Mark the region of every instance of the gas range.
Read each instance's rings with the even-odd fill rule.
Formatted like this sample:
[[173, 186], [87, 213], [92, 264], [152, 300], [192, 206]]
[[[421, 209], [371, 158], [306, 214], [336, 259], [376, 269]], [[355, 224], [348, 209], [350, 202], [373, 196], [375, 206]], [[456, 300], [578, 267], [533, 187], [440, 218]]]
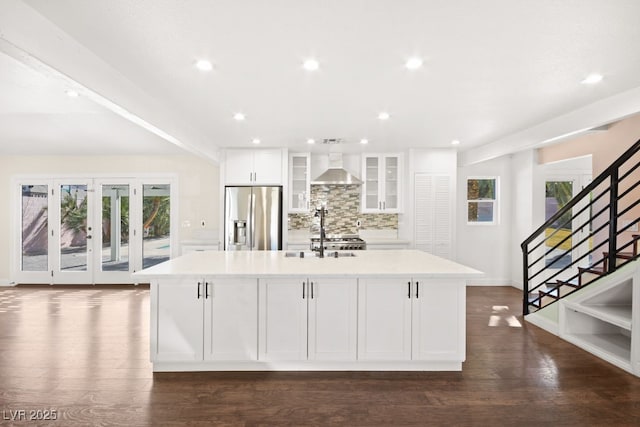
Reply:
[[[324, 250], [362, 250], [366, 249], [366, 242], [357, 235], [345, 234], [347, 235], [329, 234], [324, 237]], [[320, 239], [319, 235], [311, 236], [311, 250], [318, 250], [320, 246]]]

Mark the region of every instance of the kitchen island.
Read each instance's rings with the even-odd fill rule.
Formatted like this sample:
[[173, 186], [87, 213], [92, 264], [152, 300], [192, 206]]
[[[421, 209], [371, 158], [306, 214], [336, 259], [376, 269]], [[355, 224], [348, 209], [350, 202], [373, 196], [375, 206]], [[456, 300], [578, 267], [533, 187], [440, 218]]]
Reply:
[[193, 252], [136, 273], [139, 280], [151, 282], [151, 357], [154, 371], [264, 370], [460, 370], [465, 356], [465, 280], [483, 274], [477, 270], [417, 250], [387, 250], [383, 251], [358, 251], [353, 257], [295, 257], [284, 251]]

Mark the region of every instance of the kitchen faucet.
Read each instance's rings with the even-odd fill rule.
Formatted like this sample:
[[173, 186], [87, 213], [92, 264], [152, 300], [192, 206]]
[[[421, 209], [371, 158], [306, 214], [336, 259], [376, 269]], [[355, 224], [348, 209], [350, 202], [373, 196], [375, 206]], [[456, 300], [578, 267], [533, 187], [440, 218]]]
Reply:
[[324, 206], [320, 206], [322, 207], [316, 209], [314, 217], [320, 217], [320, 236], [319, 257], [324, 259], [324, 249], [325, 229], [325, 215], [329, 212]]

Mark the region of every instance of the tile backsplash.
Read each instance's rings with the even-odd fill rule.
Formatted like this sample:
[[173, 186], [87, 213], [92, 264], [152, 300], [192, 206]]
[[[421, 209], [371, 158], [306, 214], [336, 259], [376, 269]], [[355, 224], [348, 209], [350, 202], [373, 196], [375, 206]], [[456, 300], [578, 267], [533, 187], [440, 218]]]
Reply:
[[[325, 219], [325, 229], [328, 234], [356, 234], [358, 230], [356, 223], [358, 218], [361, 222], [361, 229], [373, 229], [380, 230], [385, 229], [398, 230], [398, 214], [364, 214], [360, 212], [360, 185], [311, 185], [311, 207], [326, 203], [328, 213]], [[288, 230], [310, 230], [312, 234], [319, 234], [319, 218], [315, 218], [314, 213], [288, 214]]]

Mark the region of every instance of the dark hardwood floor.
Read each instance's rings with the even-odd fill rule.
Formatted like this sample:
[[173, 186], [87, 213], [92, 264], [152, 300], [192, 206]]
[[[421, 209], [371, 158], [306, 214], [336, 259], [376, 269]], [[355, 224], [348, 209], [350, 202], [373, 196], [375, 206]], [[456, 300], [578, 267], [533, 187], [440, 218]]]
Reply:
[[467, 318], [467, 359], [461, 372], [425, 372], [267, 373], [176, 373], [152, 374], [149, 358], [149, 290], [143, 287], [24, 287], [0, 288], [0, 425], [31, 425], [35, 422], [20, 420], [23, 409], [26, 417], [46, 415], [35, 410], [56, 410], [58, 421], [37, 421], [38, 425], [84, 426], [91, 425], [330, 425], [547, 425], [640, 425], [640, 379], [635, 377], [534, 326], [522, 322], [519, 290], [505, 287], [468, 287]]

